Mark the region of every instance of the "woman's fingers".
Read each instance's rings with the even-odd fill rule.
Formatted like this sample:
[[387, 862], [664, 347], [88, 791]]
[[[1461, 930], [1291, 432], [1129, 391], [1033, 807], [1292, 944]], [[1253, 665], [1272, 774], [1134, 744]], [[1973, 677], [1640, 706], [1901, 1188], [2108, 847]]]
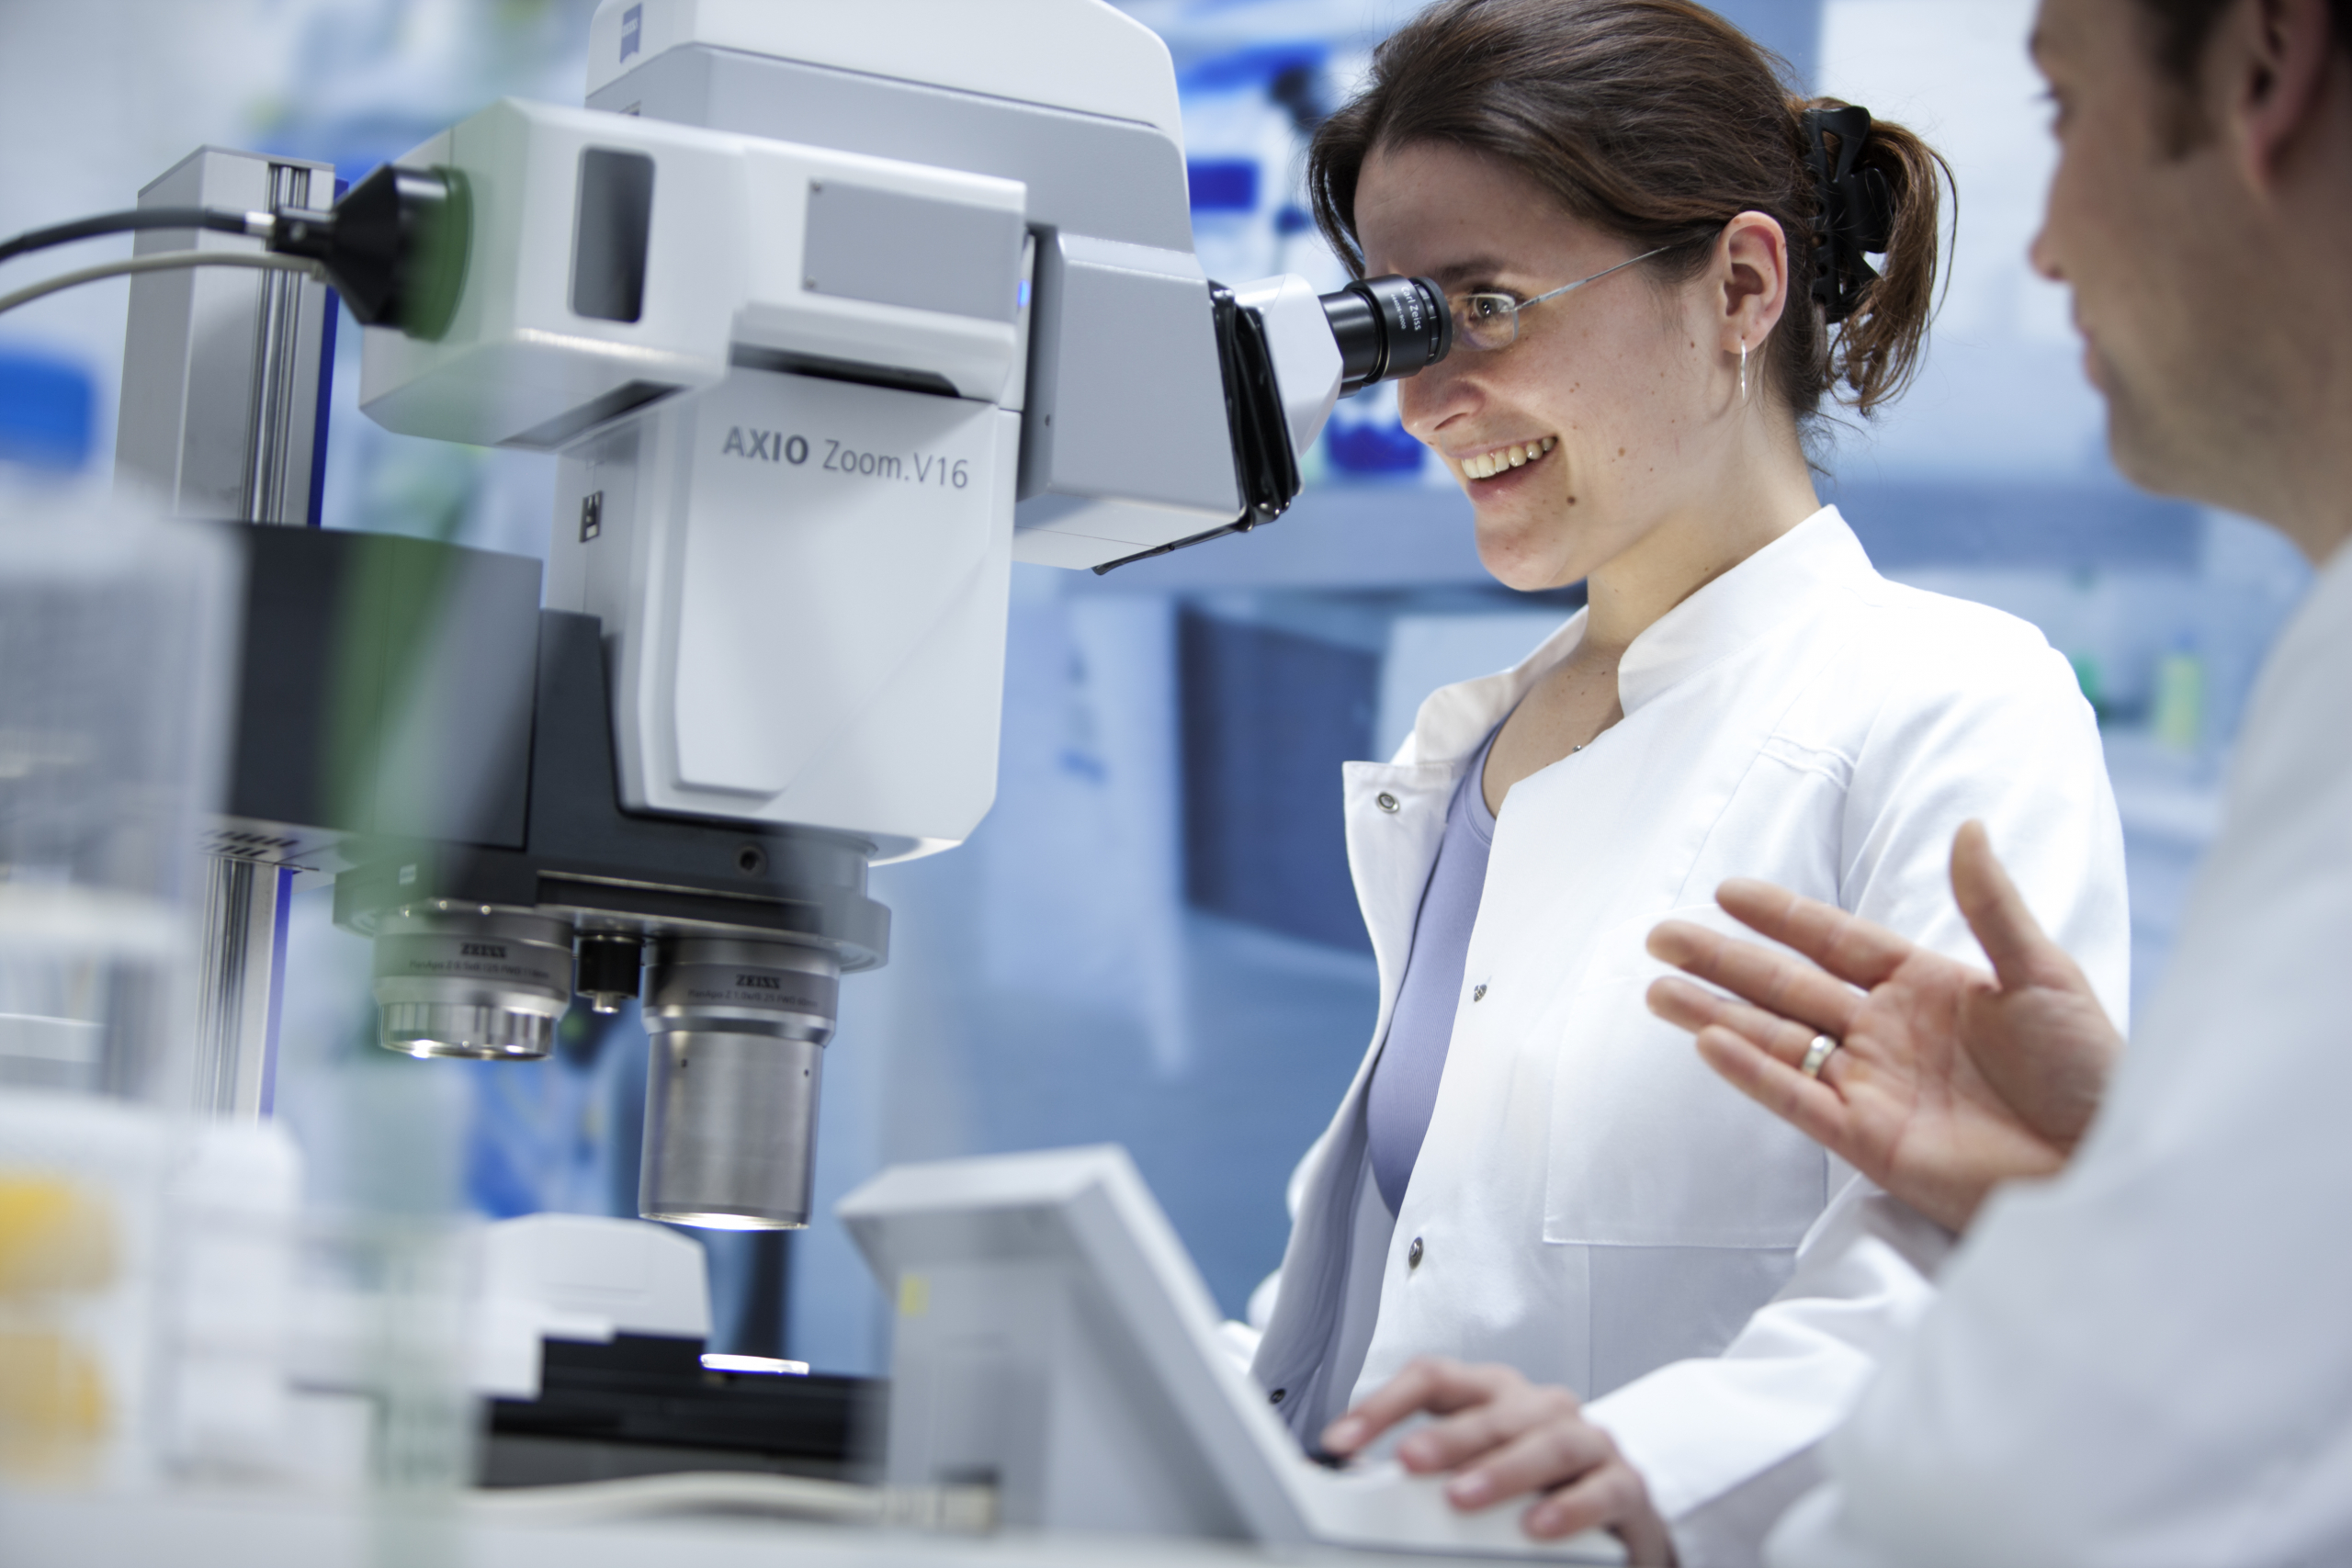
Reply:
[[1564, 1388], [1532, 1386], [1514, 1374], [1486, 1402], [1433, 1423], [1406, 1438], [1397, 1447], [1397, 1458], [1412, 1472], [1423, 1473], [1459, 1469], [1489, 1455], [1546, 1422], [1576, 1421], [1580, 1407], [1575, 1396]]
[[1806, 1035], [1824, 1031], [1842, 1037], [1849, 1030], [1864, 998], [1849, 986], [1812, 964], [1752, 943], [1736, 941], [1691, 923], [1668, 920], [1653, 929], [1646, 942], [1654, 956], [1739, 996], [1774, 1015], [1807, 1025]]
[[1527, 1493], [1551, 1490], [1574, 1481], [1617, 1456], [1607, 1435], [1569, 1411], [1532, 1423], [1446, 1484], [1447, 1498], [1457, 1507], [1476, 1510]]
[[1442, 1358], [1427, 1357], [1414, 1359], [1393, 1379], [1327, 1427], [1321, 1440], [1329, 1452], [1350, 1455], [1401, 1420], [1423, 1411], [1445, 1415], [1487, 1403], [1517, 1376], [1505, 1367], [1471, 1366]]
[[1767, 938], [1803, 953], [1841, 979], [1866, 989], [1883, 982], [1913, 953], [1913, 944], [1883, 928], [1826, 904], [1799, 897], [1771, 884], [1735, 877], [1719, 886], [1716, 903], [1732, 916]]
[[1598, 1527], [1612, 1529], [1625, 1539], [1636, 1562], [1664, 1562], [1670, 1553], [1670, 1540], [1637, 1472], [1621, 1458], [1608, 1434], [1583, 1419], [1578, 1400], [1566, 1389], [1533, 1386], [1509, 1366], [1467, 1366], [1437, 1357], [1418, 1359], [1326, 1431], [1326, 1447], [1350, 1452], [1375, 1433], [1415, 1411], [1438, 1411], [1447, 1416], [1400, 1443], [1397, 1455], [1412, 1472], [1460, 1471], [1445, 1486], [1449, 1501], [1461, 1509], [1478, 1509], [1532, 1492], [1548, 1493], [1523, 1517], [1523, 1528], [1536, 1539], [1551, 1539]]
[[1647, 1497], [1645, 1484], [1629, 1466], [1620, 1463], [1604, 1466], [1531, 1506], [1522, 1518], [1522, 1528], [1529, 1536], [1540, 1540], [1557, 1540], [1590, 1529], [1612, 1529], [1625, 1540], [1631, 1562], [1636, 1565], [1666, 1563], [1670, 1561], [1670, 1537]]

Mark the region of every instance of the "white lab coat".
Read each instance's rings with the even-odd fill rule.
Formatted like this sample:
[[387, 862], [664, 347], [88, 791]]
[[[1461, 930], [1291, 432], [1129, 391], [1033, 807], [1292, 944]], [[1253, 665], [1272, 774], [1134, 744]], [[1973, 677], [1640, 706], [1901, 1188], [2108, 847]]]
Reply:
[[2093, 717], [2065, 661], [2025, 622], [1881, 579], [1835, 508], [1826, 508], [1672, 610], [1635, 639], [1620, 664], [1621, 721], [1588, 747], [1513, 786], [1499, 816], [1448, 1057], [1418, 1166], [1394, 1224], [1369, 1175], [1363, 1104], [1453, 787], [1486, 735], [1582, 636], [1580, 613], [1514, 671], [1437, 691], [1394, 762], [1345, 766], [1351, 864], [1382, 978], [1374, 1041], [1335, 1118], [1292, 1179], [1293, 1230], [1251, 1371], [1306, 1437], [1422, 1352], [1512, 1363], [1532, 1379], [1576, 1390], [1643, 1472], [1689, 1563], [1753, 1561], [1767, 1524], [1816, 1478], [1810, 1450], [1852, 1404], [1885, 1340], [1924, 1308], [1949, 1235], [1888, 1199], [1713, 1077], [1681, 1032], [1648, 1014], [1646, 932], [1668, 915], [1730, 927], [1711, 899], [1724, 878], [1757, 875], [1868, 917], [1942, 951], [1982, 962], [1948, 889], [1949, 844], [1963, 820], [1982, 818], [2039, 918], [2081, 960], [2110, 1010], [2127, 998], [2128, 928], [2120, 831]]
[[2100, 1116], [2063, 1177], [1996, 1194], [1944, 1273], [1942, 1298], [1887, 1363], [1849, 1424], [1823, 1447], [1834, 1483], [1792, 1511], [1770, 1546], [1775, 1563], [2163, 1567], [2352, 1563], [2352, 1014], [2344, 971], [2352, 942], [2352, 549], [2339, 551], [2278, 644], [2257, 687], [2227, 787], [2224, 821], [2193, 887], [2171, 962], [2118, 1069]]

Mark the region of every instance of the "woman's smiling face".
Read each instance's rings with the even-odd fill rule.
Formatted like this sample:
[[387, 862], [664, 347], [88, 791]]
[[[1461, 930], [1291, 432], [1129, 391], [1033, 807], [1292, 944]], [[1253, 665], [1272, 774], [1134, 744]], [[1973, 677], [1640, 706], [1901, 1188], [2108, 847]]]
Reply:
[[[1704, 310], [1705, 277], [1684, 288], [1661, 288], [1637, 265], [1523, 312], [1511, 346], [1487, 354], [1458, 349], [1442, 363], [1397, 384], [1405, 428], [1441, 455], [1474, 503], [1479, 557], [1494, 577], [1514, 589], [1537, 590], [1577, 581], [1631, 551], [1703, 495], [1717, 431], [1736, 408], [1723, 371], [1723, 315]], [[1627, 261], [1635, 247], [1564, 213], [1544, 188], [1503, 162], [1446, 143], [1377, 147], [1363, 164], [1353, 211], [1369, 273], [1432, 276], [1450, 297], [1480, 289], [1532, 298]]]

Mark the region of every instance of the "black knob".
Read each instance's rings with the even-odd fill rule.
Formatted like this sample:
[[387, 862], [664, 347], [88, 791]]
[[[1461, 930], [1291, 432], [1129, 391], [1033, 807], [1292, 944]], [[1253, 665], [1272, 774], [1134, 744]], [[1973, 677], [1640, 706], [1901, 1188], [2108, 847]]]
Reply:
[[616, 1013], [626, 1001], [640, 994], [642, 945], [640, 937], [625, 932], [591, 932], [582, 935], [576, 948], [575, 991], [588, 998], [594, 1012]]

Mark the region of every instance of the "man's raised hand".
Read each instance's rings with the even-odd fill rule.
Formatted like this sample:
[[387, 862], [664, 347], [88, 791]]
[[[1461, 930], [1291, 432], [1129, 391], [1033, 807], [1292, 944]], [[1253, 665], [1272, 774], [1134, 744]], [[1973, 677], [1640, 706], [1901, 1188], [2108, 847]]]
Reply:
[[[1955, 1230], [1963, 1229], [1990, 1189], [2007, 1179], [2049, 1176], [2063, 1166], [2091, 1119], [2120, 1042], [2076, 964], [2043, 935], [1993, 854], [1983, 825], [1971, 821], [1955, 836], [1951, 879], [1962, 912], [1994, 965], [1991, 975], [1922, 949], [1870, 922], [1760, 882], [1725, 882], [1717, 901], [1738, 920], [1804, 958], [1739, 942], [1686, 922], [1663, 922], [1648, 939], [1653, 954], [1744, 999], [1733, 1001], [1675, 976], [1655, 982], [1647, 998], [1655, 1013], [1695, 1033], [1700, 1053], [1724, 1077], [1914, 1208]], [[1812, 1039], [1825, 1032], [1841, 1043], [1813, 1079], [1797, 1069]]]

